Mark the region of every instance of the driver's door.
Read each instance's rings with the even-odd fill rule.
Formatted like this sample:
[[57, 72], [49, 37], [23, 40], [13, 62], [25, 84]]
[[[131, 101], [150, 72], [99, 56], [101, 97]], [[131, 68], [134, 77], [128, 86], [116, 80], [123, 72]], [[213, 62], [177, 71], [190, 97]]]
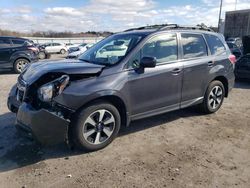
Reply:
[[147, 41], [139, 52], [129, 61], [130, 67], [136, 66], [142, 57], [156, 57], [157, 61], [156, 67], [152, 68], [145, 68], [143, 73], [136, 71], [136, 68], [128, 70], [128, 90], [129, 96], [127, 96], [130, 102], [132, 119], [139, 119], [139, 118], [156, 114], [169, 111], [175, 109], [179, 109], [180, 105], [181, 97], [181, 91], [183, 72], [182, 74], [183, 66], [182, 62], [178, 62], [178, 51], [177, 38], [176, 34], [161, 34], [152, 38]]

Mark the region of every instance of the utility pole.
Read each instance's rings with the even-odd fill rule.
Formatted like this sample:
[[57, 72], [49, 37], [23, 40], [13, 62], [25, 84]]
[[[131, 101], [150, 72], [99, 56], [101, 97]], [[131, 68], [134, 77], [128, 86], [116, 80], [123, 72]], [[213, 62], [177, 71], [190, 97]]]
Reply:
[[235, 10], [237, 10], [237, 4], [238, 0], [236, 0], [235, 3]]
[[219, 14], [218, 27], [218, 33], [220, 31], [221, 19], [222, 8], [223, 0], [221, 0]]

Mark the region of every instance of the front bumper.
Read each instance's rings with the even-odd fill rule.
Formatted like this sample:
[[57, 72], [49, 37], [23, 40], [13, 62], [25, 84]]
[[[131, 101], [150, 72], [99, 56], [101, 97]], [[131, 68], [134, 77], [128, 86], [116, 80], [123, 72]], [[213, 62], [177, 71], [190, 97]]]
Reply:
[[9, 110], [14, 113], [17, 113], [19, 107], [21, 103], [18, 101], [17, 100], [17, 86], [16, 84], [12, 87], [7, 100], [7, 105]]
[[44, 109], [36, 110], [32, 108], [32, 106], [26, 103], [22, 103], [19, 107], [17, 114], [16, 122], [16, 126], [19, 131], [23, 133], [27, 136], [33, 138], [43, 145], [51, 145], [61, 143], [65, 141], [67, 141], [68, 136], [68, 132], [69, 120], [64, 119], [60, 117], [54, 113]]

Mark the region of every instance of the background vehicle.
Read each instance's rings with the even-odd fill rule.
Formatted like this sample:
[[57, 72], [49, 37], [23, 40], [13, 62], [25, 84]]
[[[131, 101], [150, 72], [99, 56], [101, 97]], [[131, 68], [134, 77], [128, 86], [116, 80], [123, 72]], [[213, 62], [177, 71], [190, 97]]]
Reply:
[[227, 42], [227, 44], [231, 52], [231, 53], [235, 55], [237, 59], [241, 57], [243, 54], [242, 50], [234, 43], [231, 42]]
[[38, 58], [42, 60], [45, 59], [49, 59], [51, 55], [45, 50], [45, 46], [44, 45], [36, 44], [35, 45], [39, 50], [38, 54]]
[[128, 46], [128, 44], [125, 44], [125, 41], [116, 41], [112, 44], [108, 44], [104, 46], [98, 51], [96, 56], [100, 58], [102, 57], [104, 58], [108, 56], [112, 57], [113, 56], [122, 56], [126, 53]]
[[48, 43], [44, 44], [45, 48], [45, 52], [46, 51], [49, 53], [56, 53], [65, 54], [68, 50], [68, 49], [65, 44], [61, 43], [56, 43], [57, 42], [53, 43]]
[[76, 46], [70, 47], [69, 46], [68, 53], [76, 52], [74, 51], [79, 51], [87, 45], [87, 43], [83, 43], [81, 44]]
[[203, 113], [213, 113], [219, 110], [224, 100], [228, 95], [234, 84], [234, 64], [236, 60], [234, 55], [232, 55], [223, 37], [207, 28], [201, 27], [184, 27], [173, 24], [141, 27], [112, 35], [96, 44], [85, 52], [76, 60], [65, 60], [52, 63], [32, 64], [18, 78], [18, 88], [13, 87], [8, 98], [8, 106], [10, 110], [17, 113], [17, 127], [27, 133], [32, 132], [39, 141], [46, 144], [65, 141], [72, 142], [81, 149], [96, 150], [103, 148], [112, 142], [117, 135], [121, 126], [128, 126], [131, 121], [188, 107], [197, 104]]
[[78, 44], [71, 43], [67, 43], [65, 44], [68, 49], [72, 47], [76, 47], [80, 45]]
[[242, 48], [242, 39], [238, 37], [231, 37], [227, 39], [226, 42], [233, 43], [237, 45], [239, 47], [237, 48]]
[[243, 56], [237, 61], [237, 62], [235, 66], [235, 75], [237, 79], [250, 79], [250, 54], [247, 55]]
[[78, 57], [88, 49], [94, 45], [95, 44], [89, 43], [91, 44], [86, 44], [85, 46], [84, 44], [77, 46], [79, 47], [74, 47], [73, 49], [71, 48], [69, 49], [69, 53], [67, 57], [65, 58], [70, 59], [74, 59]]
[[33, 41], [27, 39], [14, 37], [0, 37], [0, 68], [9, 68], [13, 69], [16, 73], [20, 73], [23, 69], [27, 63], [34, 62], [38, 60], [38, 48], [34, 45]]

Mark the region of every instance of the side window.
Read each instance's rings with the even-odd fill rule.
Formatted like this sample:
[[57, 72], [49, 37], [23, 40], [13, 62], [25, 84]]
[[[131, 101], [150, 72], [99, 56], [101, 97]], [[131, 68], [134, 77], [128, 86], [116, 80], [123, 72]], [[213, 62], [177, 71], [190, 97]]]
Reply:
[[13, 46], [23, 46], [25, 41], [23, 40], [16, 39], [12, 39]]
[[182, 35], [181, 33], [181, 37], [183, 49], [184, 60], [185, 59], [199, 57], [207, 56], [208, 55], [207, 48], [205, 41], [202, 35], [196, 34], [187, 34], [183, 33]]
[[60, 46], [60, 44], [58, 43], [53, 43], [53, 46]]
[[166, 62], [177, 60], [178, 56], [178, 50], [177, 39], [176, 34], [164, 34], [155, 37], [151, 39], [145, 44], [141, 50], [141, 56], [143, 57], [147, 57], [147, 56], [151, 57], [155, 57], [157, 59], [157, 63], [161, 63]]
[[10, 47], [10, 41], [7, 39], [0, 39], [0, 48], [6, 48]]
[[226, 51], [226, 49], [222, 42], [217, 36], [206, 34], [205, 37], [207, 41], [209, 47], [212, 55], [217, 55], [221, 54]]

